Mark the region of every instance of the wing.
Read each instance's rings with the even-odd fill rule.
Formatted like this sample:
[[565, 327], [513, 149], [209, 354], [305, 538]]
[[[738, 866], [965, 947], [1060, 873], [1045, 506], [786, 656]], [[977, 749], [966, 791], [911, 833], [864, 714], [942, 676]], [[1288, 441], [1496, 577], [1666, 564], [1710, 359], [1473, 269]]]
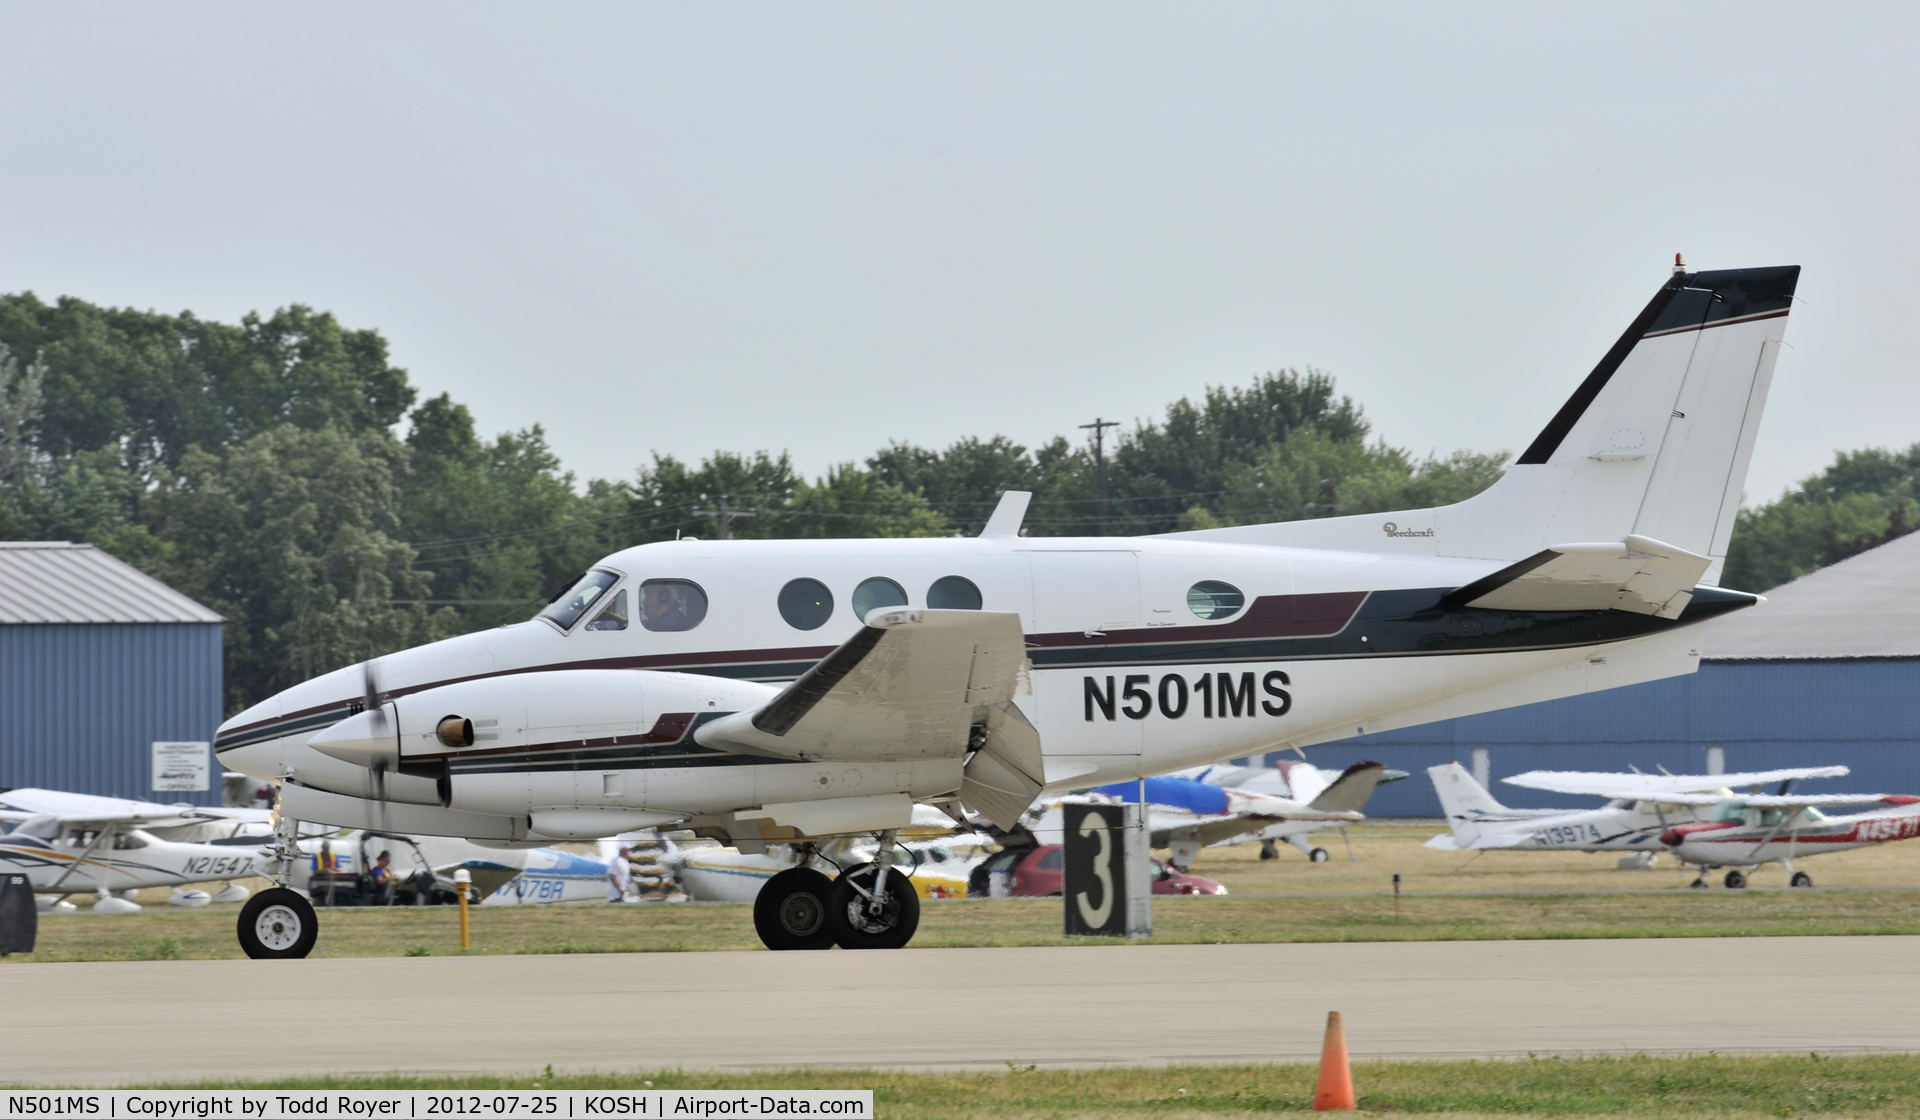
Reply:
[[1713, 775], [1667, 775], [1547, 771], [1532, 771], [1502, 779], [1505, 784], [1562, 793], [1645, 800], [1674, 800], [1673, 795], [1705, 792], [1725, 788], [1782, 781], [1846, 776], [1850, 771], [1846, 766], [1828, 766]]
[[1724, 795], [1687, 793], [1683, 794], [1663, 795], [1662, 799], [1679, 804], [1710, 805], [1729, 800], [1735, 801], [1742, 805], [1755, 808], [1776, 808], [1865, 804], [1886, 801], [1900, 803], [1891, 795], [1876, 793], [1817, 795], [1740, 795], [1730, 798]]
[[1444, 598], [1449, 604], [1494, 609], [1541, 611], [1576, 611], [1613, 609], [1670, 619], [1678, 618], [1692, 598], [1692, 590], [1711, 563], [1710, 559], [1644, 536], [1628, 535], [1623, 541], [1556, 545], [1451, 592]]
[[130, 824], [186, 823], [195, 819], [199, 809], [126, 799], [33, 788], [21, 788], [0, 793], [0, 805], [9, 810], [0, 814], [0, 819], [23, 819], [29, 816], [53, 817], [64, 823]]
[[1012, 701], [1025, 683], [1027, 668], [1024, 634], [1017, 613], [897, 608], [873, 612], [859, 631], [758, 710], [726, 716], [695, 732], [700, 744], [795, 760], [864, 763], [921, 759], [958, 759], [971, 752], [960, 796], [1004, 828], [1011, 828], [1044, 785], [1044, 768], [1039, 735]]

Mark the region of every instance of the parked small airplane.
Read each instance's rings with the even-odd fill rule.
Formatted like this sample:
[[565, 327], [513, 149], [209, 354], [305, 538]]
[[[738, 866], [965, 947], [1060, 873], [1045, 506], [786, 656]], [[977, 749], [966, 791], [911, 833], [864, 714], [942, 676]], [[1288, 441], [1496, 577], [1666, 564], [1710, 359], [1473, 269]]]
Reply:
[[[1704, 889], [1707, 870], [1729, 867], [1723, 881], [1727, 888], [1738, 889], [1747, 885], [1747, 874], [1763, 863], [1778, 862], [1789, 874], [1792, 887], [1812, 887], [1812, 876], [1793, 868], [1793, 858], [1836, 852], [1920, 836], [1920, 796], [1859, 794], [1855, 795], [1748, 795], [1723, 799], [1713, 806], [1711, 822], [1677, 825], [1659, 837], [1681, 862], [1700, 868], [1700, 875], [1690, 886]], [[1877, 803], [1891, 807], [1829, 817], [1818, 806]]]
[[1129, 804], [1146, 798], [1150, 847], [1170, 850], [1169, 863], [1181, 872], [1189, 871], [1201, 848], [1248, 841], [1273, 829], [1299, 828], [1303, 831], [1364, 819], [1361, 810], [1387, 768], [1376, 762], [1362, 762], [1346, 769], [1309, 804], [1280, 794], [1214, 784], [1175, 775], [1099, 787], [1092, 792]]
[[246, 900], [250, 892], [232, 880], [256, 876], [259, 836], [243, 847], [169, 840], [162, 834], [168, 830], [216, 823], [225, 826], [264, 825], [269, 814], [258, 810], [164, 805], [150, 802], [22, 787], [0, 793], [0, 820], [15, 822], [10, 832], [0, 836], [0, 871], [26, 874], [43, 908], [64, 908], [70, 895], [95, 893], [97, 913], [137, 912], [141, 906], [121, 896], [148, 887], [180, 887], [203, 882], [226, 882], [219, 894], [177, 891], [171, 901], [182, 906]]
[[[1348, 808], [1348, 802], [1321, 804], [1318, 799], [1336, 782], [1347, 778], [1353, 767], [1343, 771], [1325, 771], [1303, 760], [1287, 759], [1268, 767], [1244, 767], [1224, 765], [1199, 767], [1169, 775], [1250, 792], [1286, 798], [1320, 808]], [[1326, 862], [1330, 855], [1325, 848], [1314, 846], [1308, 837], [1321, 829], [1345, 827], [1336, 821], [1289, 820], [1271, 825], [1249, 834], [1223, 841], [1231, 845], [1259, 839], [1261, 860], [1277, 858], [1277, 841], [1286, 840], [1314, 862]], [[1380, 770], [1375, 786], [1406, 779], [1409, 773], [1395, 769]], [[1363, 813], [1372, 792], [1351, 807]]]
[[1519, 849], [1606, 852], [1658, 853], [1663, 832], [1704, 820], [1701, 806], [1711, 806], [1728, 793], [1724, 786], [1844, 776], [1850, 771], [1844, 766], [1797, 768], [1719, 775], [1687, 775], [1532, 771], [1503, 779], [1506, 784], [1570, 794], [1588, 794], [1609, 799], [1605, 806], [1587, 810], [1513, 809], [1499, 803], [1457, 762], [1428, 768], [1451, 832], [1431, 838], [1424, 846], [1444, 850]]
[[[806, 860], [767, 881], [758, 900], [781, 920], [759, 931], [771, 948], [902, 947], [918, 925], [918, 896], [891, 872], [895, 838], [916, 803], [979, 811], [1007, 829], [1042, 794], [1135, 779], [1217, 761], [1688, 673], [1698, 666], [1700, 624], [1759, 600], [1716, 585], [1799, 271], [1797, 266], [1692, 272], [1676, 261], [1672, 275], [1495, 485], [1457, 505], [1128, 538], [1021, 537], [1029, 494], [1008, 492], [978, 538], [655, 542], [608, 555], [531, 621], [433, 643], [312, 678], [241, 712], [219, 728], [214, 749], [227, 769], [282, 783], [275, 878], [291, 882], [299, 821], [516, 843], [595, 838], [643, 827], [681, 827], [749, 851], [871, 834], [876, 858], [829, 881]], [[314, 943], [314, 911], [298, 894], [280, 889], [253, 898], [238, 930], [244, 950], [257, 957], [304, 956]]]

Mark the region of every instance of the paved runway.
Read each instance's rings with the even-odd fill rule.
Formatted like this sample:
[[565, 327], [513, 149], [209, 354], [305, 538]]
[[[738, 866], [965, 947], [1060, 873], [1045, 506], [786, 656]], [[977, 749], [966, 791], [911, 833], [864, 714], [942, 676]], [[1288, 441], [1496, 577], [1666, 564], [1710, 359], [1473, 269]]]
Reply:
[[14, 1013], [0, 1057], [0, 1081], [71, 1085], [320, 1072], [649, 1069], [675, 1066], [746, 1069], [823, 1065], [1004, 1069], [1003, 1063], [1081, 1064], [1316, 1060], [1326, 1010], [1342, 1009], [1356, 1057], [1419, 1057], [1624, 1052], [1920, 1050], [1920, 937], [1861, 937], [952, 949], [865, 953], [727, 953], [0, 965], [0, 989]]

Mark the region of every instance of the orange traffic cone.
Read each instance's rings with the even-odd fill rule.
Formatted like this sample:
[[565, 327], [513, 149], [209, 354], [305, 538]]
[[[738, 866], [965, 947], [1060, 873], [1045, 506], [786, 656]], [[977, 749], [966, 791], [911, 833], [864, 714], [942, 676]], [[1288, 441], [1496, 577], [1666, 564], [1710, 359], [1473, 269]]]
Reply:
[[1356, 1103], [1340, 1011], [1329, 1012], [1319, 1073], [1312, 1106], [1314, 1110], [1355, 1110]]

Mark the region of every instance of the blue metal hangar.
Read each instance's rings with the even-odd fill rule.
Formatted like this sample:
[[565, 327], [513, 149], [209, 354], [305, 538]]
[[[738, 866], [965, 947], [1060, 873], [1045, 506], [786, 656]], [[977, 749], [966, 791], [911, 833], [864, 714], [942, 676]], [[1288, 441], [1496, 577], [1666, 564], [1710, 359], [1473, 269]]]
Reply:
[[1381, 787], [1367, 809], [1370, 816], [1440, 816], [1440, 809], [1424, 769], [1453, 759], [1492, 779], [1488, 787], [1497, 799], [1517, 807], [1583, 806], [1596, 802], [1500, 785], [1498, 778], [1533, 769], [1641, 770], [1697, 773], [1807, 765], [1847, 764], [1852, 776], [1809, 784], [1804, 791], [1920, 793], [1920, 533], [1911, 534], [1771, 590], [1764, 603], [1708, 624], [1699, 671], [1692, 675], [1361, 737], [1306, 749], [1310, 760], [1322, 767], [1372, 758], [1414, 772], [1412, 780]]
[[60, 542], [0, 542], [0, 788], [38, 787], [172, 803], [221, 804], [221, 778], [206, 747], [222, 717], [222, 616], [91, 545]]

